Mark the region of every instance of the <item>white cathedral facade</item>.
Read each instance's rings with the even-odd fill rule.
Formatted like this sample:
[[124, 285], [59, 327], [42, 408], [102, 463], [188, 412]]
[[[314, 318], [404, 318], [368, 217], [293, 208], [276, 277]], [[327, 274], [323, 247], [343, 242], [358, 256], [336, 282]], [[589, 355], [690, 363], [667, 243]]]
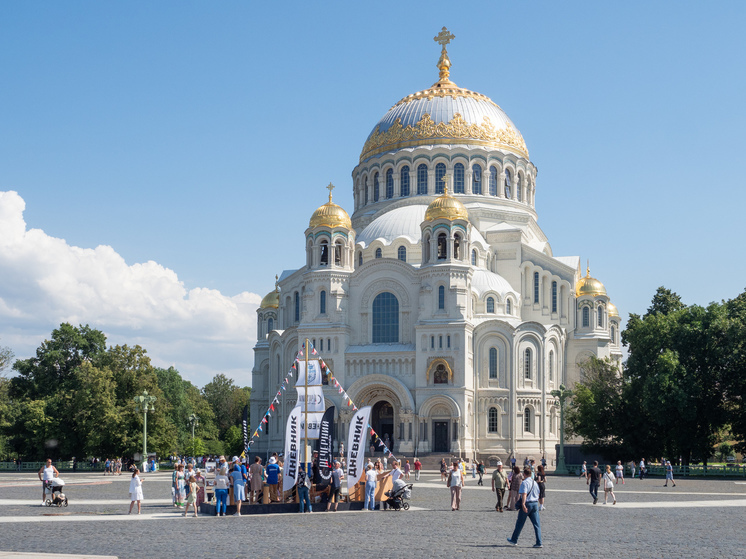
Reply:
[[[372, 405], [371, 425], [381, 436], [388, 435], [395, 454], [448, 453], [481, 460], [544, 455], [551, 465], [559, 438], [559, 402], [550, 393], [562, 384], [570, 387], [581, 377], [578, 365], [589, 356], [621, 360], [620, 319], [601, 282], [581, 272], [579, 256], [555, 256], [536, 219], [537, 172], [520, 133], [500, 107], [484, 95], [456, 86], [449, 78], [450, 63], [446, 51], [446, 35], [438, 64], [441, 78], [428, 89], [404, 97], [381, 118], [365, 142], [358, 165], [352, 171], [354, 210], [352, 217], [330, 199], [313, 213], [305, 233], [305, 261], [300, 268], [283, 272], [274, 291], [265, 296], [258, 311], [258, 332], [252, 376], [251, 425], [257, 427], [305, 339], [309, 339], [357, 406]], [[294, 390], [287, 393], [251, 450], [260, 453], [282, 450], [286, 418], [296, 401]], [[325, 389], [326, 406], [336, 405], [338, 438], [345, 438], [352, 412], [332, 385]]]

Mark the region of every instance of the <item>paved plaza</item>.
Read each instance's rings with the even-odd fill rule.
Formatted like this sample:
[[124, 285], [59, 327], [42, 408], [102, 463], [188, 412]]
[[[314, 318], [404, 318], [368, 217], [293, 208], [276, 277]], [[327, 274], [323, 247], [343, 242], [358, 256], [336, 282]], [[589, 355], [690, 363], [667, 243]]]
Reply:
[[482, 488], [469, 475], [460, 512], [450, 512], [450, 495], [437, 472], [426, 472], [415, 486], [410, 511], [349, 512], [230, 517], [183, 518], [170, 501], [170, 473], [145, 474], [143, 515], [127, 515], [129, 475], [114, 477], [88, 473], [62, 475], [70, 503], [68, 508], [42, 507], [40, 482], [32, 473], [0, 473], [0, 558], [6, 552], [81, 554], [135, 558], [184, 557], [297, 557], [322, 554], [337, 557], [347, 553], [365, 557], [459, 557], [529, 556], [578, 557], [615, 556], [628, 559], [640, 557], [730, 557], [746, 556], [746, 481], [679, 479], [676, 488], [664, 488], [662, 479], [631, 480], [617, 488], [618, 505], [592, 505], [584, 479], [549, 477], [547, 485], [546, 511], [541, 513], [544, 548], [535, 551], [533, 531], [528, 522], [515, 549], [507, 544], [517, 512], [496, 513], [487, 477]]

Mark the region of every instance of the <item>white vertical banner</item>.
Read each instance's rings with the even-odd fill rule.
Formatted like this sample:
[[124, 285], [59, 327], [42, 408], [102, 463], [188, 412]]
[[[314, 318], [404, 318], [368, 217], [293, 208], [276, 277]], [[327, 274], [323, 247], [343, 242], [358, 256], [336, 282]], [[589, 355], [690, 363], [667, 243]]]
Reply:
[[[318, 359], [310, 359], [308, 362], [308, 386], [322, 386], [322, 370]], [[297, 375], [296, 386], [299, 390], [306, 385], [306, 361], [300, 359], [297, 363]]]
[[371, 406], [366, 406], [356, 411], [349, 426], [347, 453], [347, 474], [348, 492], [351, 493], [352, 489], [362, 476], [364, 472], [365, 464], [365, 451], [367, 439], [369, 419], [371, 411]]
[[311, 412], [325, 412], [325, 401], [322, 386], [307, 386], [309, 387], [297, 386], [298, 396], [297, 405], [303, 407], [305, 403], [305, 407], [306, 411]]
[[283, 468], [283, 491], [289, 490], [296, 484], [298, 475], [298, 466], [300, 465], [301, 437], [302, 407], [296, 406], [289, 415], [286, 428], [285, 458]]
[[[302, 414], [301, 421], [301, 431], [309, 439], [318, 439], [320, 435], [320, 426], [323, 415], [326, 409], [322, 383], [322, 371], [318, 359], [297, 362], [297, 372], [296, 388], [298, 395], [297, 405], [308, 414]], [[306, 427], [306, 417], [308, 422]]]

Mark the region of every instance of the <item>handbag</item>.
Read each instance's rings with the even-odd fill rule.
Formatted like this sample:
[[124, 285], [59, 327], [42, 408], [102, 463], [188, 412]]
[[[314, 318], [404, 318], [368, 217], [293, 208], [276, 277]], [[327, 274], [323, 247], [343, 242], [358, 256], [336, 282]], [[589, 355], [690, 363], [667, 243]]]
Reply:
[[[515, 510], [518, 511], [522, 509], [522, 501], [519, 494], [519, 497], [515, 504]], [[530, 494], [534, 487], [535, 483], [532, 478], [532, 484], [531, 491], [530, 489], [527, 493], [527, 497], [529, 493]]]
[[447, 479], [447, 487], [451, 487], [452, 477], [452, 472], [453, 471], [449, 472]]

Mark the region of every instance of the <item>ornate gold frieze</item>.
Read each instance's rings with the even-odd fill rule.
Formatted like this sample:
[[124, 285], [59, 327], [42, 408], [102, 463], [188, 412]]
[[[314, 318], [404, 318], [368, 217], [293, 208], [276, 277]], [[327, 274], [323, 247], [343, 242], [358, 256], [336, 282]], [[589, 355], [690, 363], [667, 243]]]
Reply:
[[528, 150], [520, 133], [507, 122], [505, 129], [498, 129], [493, 125], [488, 117], [484, 115], [482, 124], [470, 124], [466, 122], [460, 113], [455, 113], [453, 117], [448, 123], [442, 122], [436, 124], [426, 112], [415, 125], [402, 126], [399, 118], [384, 132], [380, 132], [377, 126], [365, 144], [360, 159], [362, 161], [369, 157], [385, 151], [416, 145], [422, 145], [431, 141], [435, 143], [443, 143], [447, 141], [461, 141], [474, 142], [490, 146], [507, 148], [518, 152], [528, 159]]
[[452, 83], [453, 87], [443, 87], [426, 89], [409, 95], [403, 98], [391, 107], [392, 109], [397, 106], [408, 103], [415, 100], [424, 99], [431, 100], [436, 97], [450, 97], [455, 100], [460, 97], [467, 98], [472, 98], [481, 101], [488, 102], [499, 109], [500, 107], [490, 98], [480, 93], [465, 89], [459, 88]]

